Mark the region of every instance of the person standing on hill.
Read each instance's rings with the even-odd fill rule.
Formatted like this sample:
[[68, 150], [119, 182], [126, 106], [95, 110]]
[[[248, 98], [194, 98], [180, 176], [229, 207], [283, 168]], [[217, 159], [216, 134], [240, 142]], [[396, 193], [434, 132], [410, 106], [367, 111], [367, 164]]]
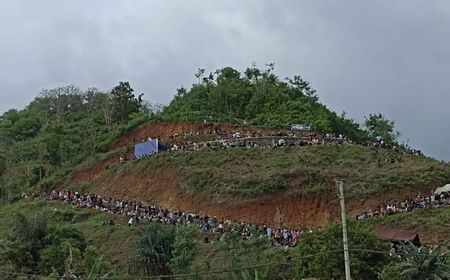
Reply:
[[133, 217], [130, 217], [129, 221], [128, 222], [128, 226], [131, 227], [133, 223]]

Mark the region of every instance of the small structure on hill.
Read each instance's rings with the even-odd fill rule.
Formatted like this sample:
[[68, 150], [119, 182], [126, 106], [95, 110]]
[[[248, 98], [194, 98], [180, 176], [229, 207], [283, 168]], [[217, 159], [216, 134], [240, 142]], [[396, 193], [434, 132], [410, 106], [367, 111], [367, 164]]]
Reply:
[[447, 192], [450, 192], [450, 184], [446, 184], [446, 185], [442, 187], [438, 187], [435, 191], [434, 194], [439, 194]]
[[134, 157], [137, 159], [141, 159], [139, 158], [150, 156], [159, 152], [163, 147], [159, 143], [158, 139], [149, 139], [145, 141], [144, 142], [135, 144], [134, 153]]
[[313, 130], [312, 127], [313, 126], [307, 125], [297, 124], [293, 124], [290, 126], [290, 130], [299, 131], [308, 131], [308, 132]]
[[413, 231], [399, 229], [395, 229], [391, 227], [378, 224], [374, 227], [375, 236], [376, 235], [379, 239], [384, 240], [394, 242], [394, 243], [410, 241], [411, 242], [416, 246], [420, 247], [421, 243], [419, 235], [417, 232]]

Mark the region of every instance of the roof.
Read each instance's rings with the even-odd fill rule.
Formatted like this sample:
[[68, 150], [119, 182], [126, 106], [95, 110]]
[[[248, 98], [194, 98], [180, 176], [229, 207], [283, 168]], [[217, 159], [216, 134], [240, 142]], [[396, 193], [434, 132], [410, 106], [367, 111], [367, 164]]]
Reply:
[[374, 228], [375, 235], [380, 239], [391, 241], [420, 241], [418, 232], [412, 231], [398, 229], [395, 229], [390, 227], [377, 224]]
[[437, 194], [439, 194], [443, 192], [450, 192], [450, 184], [446, 184], [445, 186], [437, 188], [434, 193]]

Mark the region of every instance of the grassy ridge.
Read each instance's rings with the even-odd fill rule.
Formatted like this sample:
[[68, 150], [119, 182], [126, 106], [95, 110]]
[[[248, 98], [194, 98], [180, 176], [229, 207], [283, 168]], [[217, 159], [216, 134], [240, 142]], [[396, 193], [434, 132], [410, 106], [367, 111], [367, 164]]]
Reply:
[[320, 194], [328, 190], [334, 179], [338, 177], [346, 180], [347, 196], [363, 197], [405, 187], [413, 187], [419, 190], [426, 190], [431, 186], [444, 184], [450, 181], [450, 167], [443, 165], [437, 161], [429, 158], [400, 154], [394, 151], [360, 146], [307, 146], [302, 147], [279, 149], [243, 149], [239, 148], [220, 151], [213, 151], [207, 150], [189, 153], [167, 154], [162, 154], [113, 168], [107, 171], [116, 176], [125, 170], [156, 173], [165, 168], [175, 168], [183, 177], [186, 187], [190, 190], [213, 196], [250, 197], [272, 192], [282, 189], [288, 189], [295, 193], [309, 193]]
[[450, 233], [449, 229], [450, 221], [450, 207], [444, 208], [436, 208], [416, 209], [410, 212], [374, 219], [370, 221], [373, 223], [378, 223], [386, 225], [390, 225], [396, 228], [402, 228], [421, 231], [424, 232], [432, 232], [432, 235], [435, 236], [439, 235], [445, 239], [450, 241]]

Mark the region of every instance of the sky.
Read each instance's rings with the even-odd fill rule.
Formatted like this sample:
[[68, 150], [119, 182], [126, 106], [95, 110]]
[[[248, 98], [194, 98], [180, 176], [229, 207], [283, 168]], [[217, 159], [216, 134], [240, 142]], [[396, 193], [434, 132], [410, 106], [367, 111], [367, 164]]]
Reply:
[[348, 116], [361, 123], [367, 114], [381, 112], [394, 121], [401, 134], [401, 141], [421, 150], [426, 154], [442, 160], [450, 160], [450, 1], [382, 0], [288, 1], [253, 0], [239, 1], [232, 0], [198, 1], [194, 0], [150, 1], [133, 0], [109, 1], [85, 0], [70, 1], [20, 0], [0, 0], [0, 113], [12, 108], [22, 109], [42, 90], [73, 84], [83, 89], [94, 87], [107, 90], [117, 85], [119, 81], [129, 81], [136, 92], [145, 94], [145, 99], [153, 103], [168, 104], [179, 86], [190, 87], [195, 80], [194, 74], [198, 68], [204, 68], [209, 72], [228, 65], [242, 71], [253, 63], [262, 68], [268, 63], [275, 63], [275, 73], [282, 77], [301, 75], [317, 90], [320, 101], [338, 113], [345, 111]]

